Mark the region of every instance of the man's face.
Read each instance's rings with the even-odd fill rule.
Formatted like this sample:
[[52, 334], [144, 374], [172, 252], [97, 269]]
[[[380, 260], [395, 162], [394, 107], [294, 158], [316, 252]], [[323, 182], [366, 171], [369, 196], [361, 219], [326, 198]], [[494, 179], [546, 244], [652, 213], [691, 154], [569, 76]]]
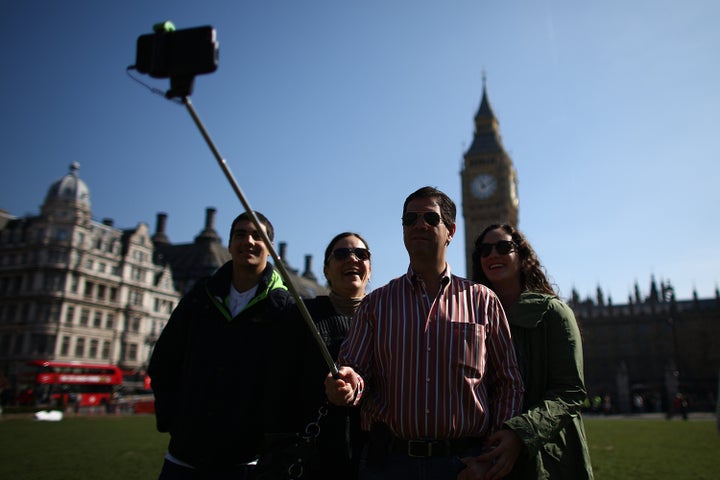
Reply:
[[[257, 267], [258, 270], [263, 270], [267, 263], [269, 251], [252, 221], [243, 219], [235, 223], [231, 235], [229, 248], [232, 258], [233, 264], [237, 266]], [[261, 223], [261, 227], [266, 234], [266, 227]]]
[[[444, 259], [446, 249], [453, 237], [456, 225], [452, 224], [450, 229], [444, 224], [439, 205], [434, 198], [418, 198], [410, 201], [407, 205], [404, 214], [404, 219], [416, 213], [418, 215], [413, 224], [405, 221], [403, 227], [404, 242], [411, 259], [415, 256], [440, 258]], [[431, 225], [439, 218], [437, 225]]]

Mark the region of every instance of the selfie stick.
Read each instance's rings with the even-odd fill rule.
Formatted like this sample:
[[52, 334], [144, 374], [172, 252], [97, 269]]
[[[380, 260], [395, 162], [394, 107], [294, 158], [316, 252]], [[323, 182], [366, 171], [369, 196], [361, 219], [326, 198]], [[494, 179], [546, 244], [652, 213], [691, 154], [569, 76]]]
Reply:
[[334, 378], [339, 378], [338, 370], [306, 306], [298, 293], [282, 259], [278, 255], [273, 247], [271, 242], [254, 211], [250, 206], [227, 164], [218, 151], [187, 96], [183, 96], [182, 100], [207, 143], [218, 163], [256, 228], [275, 262], [275, 266], [280, 270], [281, 274], [287, 283], [288, 289], [292, 294], [303, 317], [321, 352], [328, 367]]

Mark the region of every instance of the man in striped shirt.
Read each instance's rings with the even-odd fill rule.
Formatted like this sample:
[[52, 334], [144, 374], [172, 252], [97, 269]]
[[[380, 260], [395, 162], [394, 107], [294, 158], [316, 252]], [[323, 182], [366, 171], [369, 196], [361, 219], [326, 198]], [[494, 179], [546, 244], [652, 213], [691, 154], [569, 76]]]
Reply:
[[406, 198], [402, 218], [404, 241], [410, 260], [408, 272], [369, 294], [360, 306], [338, 358], [340, 379], [326, 378], [326, 391], [331, 402], [340, 405], [360, 405], [363, 429], [370, 431], [370, 440], [361, 464], [360, 479], [454, 479], [465, 467], [460, 458], [479, 454], [485, 437], [502, 426], [503, 422], [521, 412], [523, 387], [504, 311], [494, 293], [483, 286], [453, 275], [446, 261], [446, 252], [456, 230], [454, 202], [444, 193], [432, 187], [423, 187]]

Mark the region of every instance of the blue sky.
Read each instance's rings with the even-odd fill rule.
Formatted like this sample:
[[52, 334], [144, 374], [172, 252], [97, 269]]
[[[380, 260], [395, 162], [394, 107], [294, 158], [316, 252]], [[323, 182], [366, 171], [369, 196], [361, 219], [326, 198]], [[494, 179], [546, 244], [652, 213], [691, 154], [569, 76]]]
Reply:
[[[254, 209], [264, 212], [275, 224], [278, 242], [288, 243], [287, 257], [292, 267], [302, 268], [305, 254], [313, 254], [315, 274], [321, 275], [322, 251], [333, 234], [350, 229], [366, 236], [374, 253], [372, 288], [405, 272], [408, 261], [402, 242], [400, 219], [403, 198], [420, 186], [433, 185], [447, 192], [461, 207], [460, 174], [462, 156], [473, 137], [473, 117], [480, 103], [483, 71], [505, 145], [519, 176], [520, 224], [564, 298], [575, 288], [585, 297], [599, 286], [617, 303], [625, 303], [636, 282], [647, 293], [651, 276], [673, 282], [678, 298], [713, 296], [720, 280], [719, 227], [720, 77], [720, 3], [714, 0], [554, 1], [293, 1], [289, 0], [68, 2], [0, 0], [0, 36], [2, 48], [0, 156], [0, 207], [15, 215], [37, 214], [50, 183], [67, 173], [70, 162], [81, 163], [80, 177], [89, 185], [94, 218], [114, 218], [116, 227], [129, 228], [146, 221], [154, 231], [157, 212], [168, 212], [167, 234], [174, 243], [189, 242], [202, 230], [206, 206], [218, 208], [216, 227], [225, 240], [227, 227], [241, 206], [185, 109], [150, 93], [127, 76], [124, 68], [135, 63], [135, 39], [161, 20], [172, 20], [179, 29], [213, 24], [220, 40], [220, 67], [215, 74], [197, 77], [191, 100]], [[464, 276], [462, 221], [448, 255], [455, 272]], [[166, 90], [168, 81], [142, 78], [154, 86]]]

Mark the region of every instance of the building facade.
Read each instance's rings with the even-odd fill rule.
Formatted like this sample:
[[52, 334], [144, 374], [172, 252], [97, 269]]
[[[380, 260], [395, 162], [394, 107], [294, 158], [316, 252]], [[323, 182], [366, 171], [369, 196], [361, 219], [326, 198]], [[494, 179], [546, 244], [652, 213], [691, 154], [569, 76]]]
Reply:
[[669, 282], [662, 282], [660, 289], [652, 278], [647, 295], [641, 294], [638, 285], [626, 304], [614, 305], [605, 299], [599, 288], [595, 299], [580, 300], [576, 291], [569, 302], [575, 313], [583, 336], [586, 384], [590, 397], [610, 397], [613, 411], [623, 413], [642, 410], [648, 412], [667, 411], [672, 407], [674, 397], [679, 393], [686, 397], [691, 408], [710, 412], [716, 408], [720, 365], [720, 292], [716, 289], [715, 298], [699, 299], [696, 294], [690, 300], [676, 300]]
[[[47, 360], [119, 365], [124, 371], [141, 372], [145, 370], [154, 344], [182, 294], [188, 291], [197, 279], [210, 274], [230, 259], [230, 254], [214, 228], [215, 209], [206, 209], [205, 226], [192, 243], [175, 245], [170, 242], [165, 233], [167, 214], [158, 214], [156, 231], [153, 235], [144, 222], [131, 229], [117, 229], [109, 218], [99, 222], [92, 219], [89, 188], [78, 176], [79, 165], [73, 162], [68, 173], [50, 186], [39, 215], [17, 218], [0, 209], [0, 371], [12, 387], [23, 364], [30, 360]], [[326, 292], [310, 271], [312, 260], [306, 256], [306, 272], [302, 275], [289, 268], [301, 296], [309, 297]]]
[[116, 364], [127, 370], [139, 369], [146, 362], [152, 345], [180, 296], [174, 286], [170, 266], [153, 263], [154, 248], [147, 226], [141, 223], [136, 228], [125, 230], [115, 228], [109, 220], [98, 222], [91, 219], [89, 187], [78, 177], [79, 164], [73, 163], [69, 173], [50, 186], [39, 216], [16, 218], [5, 215], [0, 233], [0, 368], [11, 381], [19, 367], [18, 363], [30, 359], [45, 359]]

